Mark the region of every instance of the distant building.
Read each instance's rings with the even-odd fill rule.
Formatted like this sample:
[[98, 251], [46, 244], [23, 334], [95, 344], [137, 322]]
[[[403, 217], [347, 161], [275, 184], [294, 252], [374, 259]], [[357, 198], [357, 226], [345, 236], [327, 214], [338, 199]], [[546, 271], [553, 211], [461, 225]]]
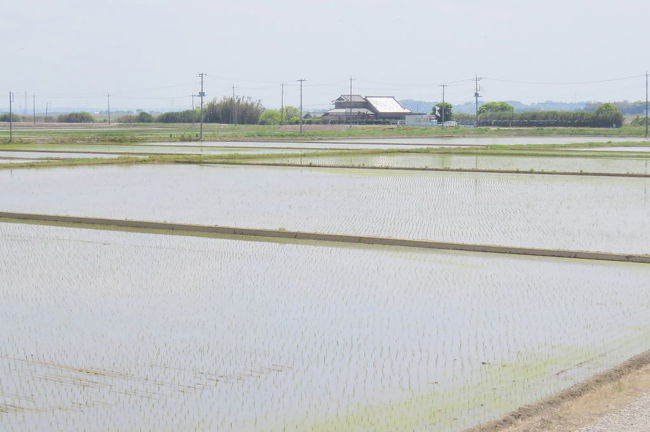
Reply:
[[401, 105], [394, 97], [386, 96], [370, 96], [364, 97], [360, 95], [342, 95], [333, 101], [334, 108], [323, 114], [323, 119], [338, 122], [377, 123], [392, 123], [403, 122], [412, 112]]

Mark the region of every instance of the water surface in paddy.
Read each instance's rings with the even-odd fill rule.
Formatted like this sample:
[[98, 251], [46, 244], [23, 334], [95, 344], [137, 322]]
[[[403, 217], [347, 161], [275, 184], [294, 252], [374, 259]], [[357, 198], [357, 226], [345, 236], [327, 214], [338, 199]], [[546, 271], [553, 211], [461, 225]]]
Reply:
[[367, 138], [336, 140], [337, 142], [352, 143], [358, 142], [371, 143], [381, 143], [385, 144], [400, 143], [424, 145], [429, 144], [448, 144], [485, 145], [507, 145], [530, 144], [540, 145], [547, 144], [567, 144], [593, 142], [650, 142], [640, 137], [613, 137], [591, 136], [572, 136], [568, 137], [556, 136], [544, 136], [534, 137], [526, 136], [524, 137], [438, 137], [416, 138]]
[[[293, 142], [289, 141], [285, 142], [257, 142], [253, 141], [249, 142], [222, 142], [218, 141], [212, 142], [207, 141], [203, 143], [205, 147], [213, 147], [218, 148], [222, 147], [259, 148], [286, 148], [295, 149], [340, 150], [377, 149], [386, 149], [403, 148], [403, 146], [398, 144], [382, 144], [360, 143], [348, 143], [327, 141], [317, 142]], [[152, 143], [149, 145], [164, 146], [182, 146], [193, 147], [198, 146], [196, 142], [162, 142], [158, 143]], [[414, 147], [447, 147], [443, 145], [417, 145]]]
[[581, 148], [577, 148], [572, 150], [589, 151], [597, 151], [620, 152], [650, 152], [650, 147], [640, 146], [629, 146], [627, 147], [601, 147]]
[[4, 164], [7, 163], [12, 164], [16, 164], [32, 162], [37, 161], [38, 160], [26, 159], [21, 158], [19, 159], [0, 159], [0, 164]]
[[430, 168], [441, 169], [466, 169], [489, 170], [526, 171], [607, 173], [640, 174], [650, 174], [650, 159], [620, 158], [560, 157], [495, 156], [491, 155], [472, 155], [408, 153], [404, 154], [334, 156], [300, 157], [282, 157], [260, 160], [263, 164], [269, 162], [320, 166], [383, 167]]
[[2, 195], [0, 210], [7, 211], [99, 217], [306, 231], [511, 246], [649, 254], [650, 247], [650, 178], [627, 178], [406, 171], [238, 166], [192, 166], [148, 165], [136, 166], [86, 167], [0, 172]]
[[296, 150], [288, 149], [258, 148], [236, 147], [227, 148], [207, 147], [202, 147], [198, 146], [194, 147], [176, 146], [176, 147], [161, 145], [103, 145], [99, 144], [85, 145], [60, 145], [30, 145], [28, 149], [46, 152], [55, 152], [59, 151], [94, 154], [98, 154], [107, 153], [112, 154], [146, 153], [157, 154], [223, 154], [246, 153], [259, 153], [263, 154], [272, 153], [285, 153], [296, 152]]
[[284, 244], [101, 231], [0, 223], [0, 383], [0, 429], [25, 431], [72, 430], [322, 431], [458, 431], [567, 387], [644, 350], [650, 342], [650, 266], [642, 265], [439, 252], [415, 249]]
[[31, 151], [26, 152], [14, 151], [4, 151], [0, 150], [0, 157], [5, 156], [9, 157], [26, 158], [49, 159], [62, 159], [85, 158], [91, 159], [92, 158], [117, 158], [121, 155], [116, 154], [96, 153], [83, 153], [61, 152], [53, 152], [49, 151], [45, 152]]

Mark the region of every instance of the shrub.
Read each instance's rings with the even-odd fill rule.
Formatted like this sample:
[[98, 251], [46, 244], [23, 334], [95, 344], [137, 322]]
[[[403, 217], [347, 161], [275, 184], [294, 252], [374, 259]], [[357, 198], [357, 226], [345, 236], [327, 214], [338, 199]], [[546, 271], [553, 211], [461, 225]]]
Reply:
[[186, 111], [174, 112], [169, 112], [159, 115], [156, 119], [157, 122], [166, 123], [192, 123], [200, 121], [200, 114], [199, 110], [184, 110]]
[[71, 113], [59, 115], [57, 119], [59, 122], [70, 123], [90, 123], [94, 122], [94, 118], [90, 113], [86, 112], [73, 112]]
[[14, 122], [22, 121], [22, 117], [14, 113], [11, 114], [11, 119], [9, 113], [4, 113], [6, 114], [0, 114], [0, 122], [9, 122], [10, 120]]
[[136, 122], [141, 123], [149, 123], [154, 122], [154, 117], [150, 114], [146, 112], [141, 112], [134, 118], [136, 118]]

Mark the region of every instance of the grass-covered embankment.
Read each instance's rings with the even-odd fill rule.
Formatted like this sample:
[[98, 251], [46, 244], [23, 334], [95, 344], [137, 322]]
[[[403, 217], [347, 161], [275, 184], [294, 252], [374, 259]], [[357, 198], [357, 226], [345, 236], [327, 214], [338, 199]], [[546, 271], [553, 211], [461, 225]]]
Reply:
[[[204, 124], [204, 141], [272, 140], [287, 141], [319, 140], [353, 138], [415, 138], [438, 137], [490, 137], [545, 136], [582, 136], [643, 137], [644, 128], [637, 126], [626, 126], [614, 129], [600, 128], [566, 128], [562, 127], [532, 128], [498, 128], [488, 127], [472, 128], [458, 127], [446, 128], [412, 127], [380, 125], [357, 125], [350, 127], [343, 125], [305, 125], [302, 134], [297, 125], [238, 125]], [[84, 124], [77, 125], [53, 126], [45, 124], [39, 127], [34, 127], [29, 123], [18, 123], [14, 131], [14, 142], [22, 143], [37, 142], [62, 143], [126, 143], [198, 141], [199, 124], [139, 124], [103, 126], [96, 125], [92, 127]], [[0, 124], [0, 143], [8, 144], [9, 132], [6, 124]]]

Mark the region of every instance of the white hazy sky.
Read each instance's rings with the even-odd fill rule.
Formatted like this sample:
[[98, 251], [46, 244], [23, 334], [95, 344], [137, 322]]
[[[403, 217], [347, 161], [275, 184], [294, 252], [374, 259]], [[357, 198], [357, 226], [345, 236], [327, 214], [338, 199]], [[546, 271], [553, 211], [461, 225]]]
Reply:
[[[22, 110], [26, 91], [30, 108], [35, 93], [39, 112], [47, 101], [51, 107], [103, 107], [110, 92], [112, 108], [190, 108], [192, 93], [198, 92], [198, 72], [207, 72], [205, 89], [210, 99], [231, 94], [233, 84], [237, 94], [249, 96], [272, 108], [280, 106], [280, 82], [286, 82], [285, 103], [298, 105], [299, 97], [296, 79], [305, 77], [304, 100], [305, 110], [326, 109], [337, 95], [349, 92], [349, 76], [355, 77], [354, 92], [369, 95], [393, 95], [401, 99], [440, 100], [440, 83], [465, 80], [477, 75], [486, 78], [481, 82], [484, 100], [563, 101], [643, 99], [645, 90], [643, 74], [650, 65], [646, 42], [650, 0], [446, 0], [348, 0], [299, 1], [295, 0], [182, 0], [6, 0], [0, 10], [0, 38], [3, 48], [0, 78], [2, 96], [14, 90], [18, 112]], [[473, 83], [465, 81], [447, 88], [447, 99], [454, 104], [472, 100]], [[6, 110], [7, 95], [0, 98], [0, 110]]]

